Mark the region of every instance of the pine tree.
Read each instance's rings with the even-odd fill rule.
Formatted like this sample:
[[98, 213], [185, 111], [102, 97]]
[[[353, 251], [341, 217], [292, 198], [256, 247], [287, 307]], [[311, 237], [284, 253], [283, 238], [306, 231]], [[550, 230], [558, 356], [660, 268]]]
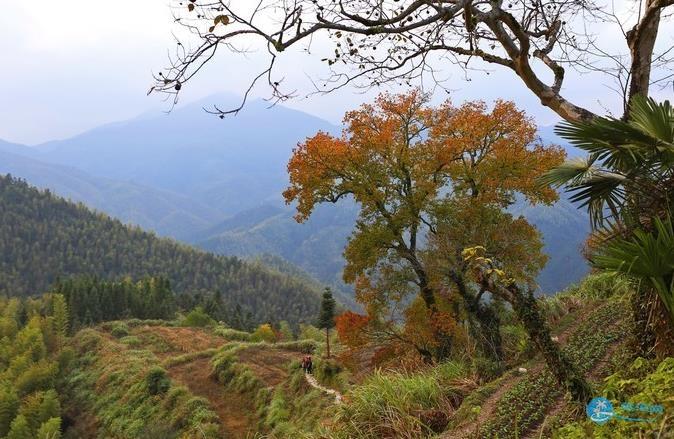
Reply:
[[40, 423], [44, 423], [53, 418], [56, 418], [60, 416], [61, 408], [56, 391], [52, 389], [45, 392], [41, 403], [39, 407], [38, 416]]
[[32, 439], [35, 437], [32, 433], [28, 422], [23, 415], [19, 415], [11, 422], [11, 427], [6, 439]]
[[61, 426], [61, 420], [58, 416], [53, 418], [51, 418], [42, 424], [37, 432], [36, 439], [60, 439], [61, 437], [60, 424]]
[[59, 346], [68, 335], [69, 319], [68, 309], [65, 298], [62, 294], [54, 294], [52, 297], [52, 301], [54, 322], [54, 326], [58, 339]]
[[335, 319], [335, 311], [336, 303], [331, 292], [330, 288], [326, 288], [323, 295], [317, 327], [326, 330], [326, 343], [327, 357], [330, 358], [329, 330], [335, 326], [334, 317]]
[[9, 431], [11, 423], [18, 411], [20, 402], [18, 397], [15, 391], [9, 387], [5, 387], [0, 393], [0, 437], [5, 437]]

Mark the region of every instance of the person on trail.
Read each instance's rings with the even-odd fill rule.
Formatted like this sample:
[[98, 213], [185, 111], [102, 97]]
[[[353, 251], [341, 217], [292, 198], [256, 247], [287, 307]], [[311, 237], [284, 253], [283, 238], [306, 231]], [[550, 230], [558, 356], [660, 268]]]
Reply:
[[308, 356], [304, 356], [301, 362], [301, 367], [304, 371], [306, 373], [312, 373], [312, 363], [311, 356], [306, 355]]

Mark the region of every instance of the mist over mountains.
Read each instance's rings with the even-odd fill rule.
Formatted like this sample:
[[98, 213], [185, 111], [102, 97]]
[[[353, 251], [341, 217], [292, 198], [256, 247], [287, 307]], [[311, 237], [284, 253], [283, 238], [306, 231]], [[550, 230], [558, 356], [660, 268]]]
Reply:
[[[217, 95], [177, 108], [169, 114], [148, 114], [126, 121], [105, 125], [71, 138], [29, 147], [0, 141], [0, 174], [8, 173], [41, 187], [162, 235], [175, 238], [219, 254], [252, 257], [264, 254], [276, 255], [298, 266], [321, 281], [341, 287], [342, 251], [358, 213], [355, 205], [321, 206], [307, 223], [296, 224], [292, 207], [285, 205], [280, 194], [287, 184], [286, 164], [296, 144], [320, 130], [338, 133], [340, 128], [322, 119], [280, 106], [269, 109], [268, 103], [259, 100], [250, 102], [239, 114], [222, 120], [204, 113], [203, 108], [216, 103], [224, 107], [238, 103], [238, 96]], [[588, 271], [577, 250], [589, 231], [586, 215], [563, 198], [553, 207], [534, 207], [522, 204], [513, 205], [512, 212], [524, 215], [543, 232], [550, 261], [538, 280], [544, 292], [553, 292], [581, 278]], [[542, 127], [541, 137], [558, 142], [550, 127]]]

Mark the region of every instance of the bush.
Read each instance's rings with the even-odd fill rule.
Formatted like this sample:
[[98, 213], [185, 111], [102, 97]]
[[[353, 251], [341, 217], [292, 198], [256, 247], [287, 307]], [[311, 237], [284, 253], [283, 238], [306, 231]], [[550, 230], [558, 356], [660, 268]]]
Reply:
[[111, 335], [116, 338], [120, 338], [125, 337], [129, 335], [129, 329], [127, 325], [125, 323], [121, 322], [116, 322], [112, 327], [111, 331]]
[[605, 299], [613, 296], [620, 297], [627, 295], [632, 292], [634, 288], [632, 282], [625, 276], [618, 274], [606, 272], [592, 274], [583, 279], [580, 283], [569, 288], [568, 292], [579, 297], [589, 299]]
[[313, 340], [321, 343], [325, 342], [325, 332], [311, 325], [304, 324], [300, 324], [300, 333], [297, 339], [306, 340]]
[[251, 339], [251, 334], [247, 332], [219, 326], [219, 327], [215, 328], [214, 333], [228, 341], [236, 341], [249, 342]]
[[296, 340], [298, 341], [293, 341], [276, 343], [274, 347], [278, 349], [301, 352], [301, 353], [310, 354], [314, 353], [316, 351], [318, 343], [313, 340]]
[[216, 323], [203, 309], [202, 307], [198, 306], [191, 311], [183, 318], [181, 322], [181, 326], [190, 327], [203, 327], [215, 325]]
[[[398, 373], [384, 374], [378, 370], [361, 385], [355, 388], [349, 395], [350, 402], [341, 406], [338, 415], [334, 433], [338, 437], [427, 437], [433, 434], [432, 427], [436, 428], [438, 421], [435, 417], [435, 411], [449, 412], [449, 406], [443, 395], [443, 389], [433, 374], [412, 374]], [[433, 420], [434, 425], [428, 425], [423, 422], [427, 418]], [[434, 411], [434, 416], [427, 416], [430, 411]]]
[[136, 336], [130, 335], [131, 336], [126, 336], [121, 338], [119, 341], [122, 343], [127, 345], [131, 347], [137, 347], [143, 344], [140, 338]]
[[277, 338], [275, 332], [270, 324], [261, 324], [253, 333], [251, 336], [251, 341], [256, 342], [266, 342], [271, 343], [275, 342]]
[[526, 330], [520, 325], [506, 325], [501, 328], [501, 332], [503, 345], [503, 350], [505, 354], [505, 358], [512, 364], [516, 364], [529, 356], [533, 352], [533, 348]]
[[[559, 429], [553, 437], [557, 438], [572, 439], [590, 437], [608, 438], [647, 437], [660, 437], [659, 433], [674, 431], [674, 418], [667, 415], [674, 410], [674, 358], [667, 358], [660, 362], [637, 358], [629, 367], [606, 378], [603, 392], [599, 394], [604, 396], [613, 402], [615, 411], [621, 412], [621, 403], [631, 403], [637, 406], [641, 403], [652, 405], [662, 405], [664, 414], [651, 414], [639, 411], [626, 411], [621, 415], [653, 418], [655, 422], [623, 422], [613, 419], [602, 425], [598, 425], [587, 419], [580, 422], [571, 423]], [[670, 437], [666, 433], [663, 437]]]
[[502, 367], [495, 361], [481, 356], [477, 356], [472, 359], [473, 370], [475, 374], [479, 377], [482, 382], [486, 382], [491, 381], [495, 379], [500, 376], [502, 371]]
[[166, 370], [160, 367], [156, 366], [150, 369], [146, 375], [146, 379], [145, 379], [147, 388], [150, 395], [154, 395], [166, 393], [170, 387], [170, 380], [167, 374]]

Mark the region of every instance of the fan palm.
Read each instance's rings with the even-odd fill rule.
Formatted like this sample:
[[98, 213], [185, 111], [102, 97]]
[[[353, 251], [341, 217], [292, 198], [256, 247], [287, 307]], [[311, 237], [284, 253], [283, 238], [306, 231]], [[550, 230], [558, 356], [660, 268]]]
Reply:
[[571, 200], [588, 209], [595, 227], [618, 227], [622, 229], [637, 227], [654, 216], [663, 216], [670, 203], [674, 186], [674, 111], [668, 100], [660, 104], [651, 99], [639, 96], [633, 99], [629, 121], [606, 118], [599, 118], [589, 122], [562, 123], [555, 130], [557, 134], [589, 153], [588, 158], [572, 160], [550, 171], [541, 178], [542, 183], [558, 187], [565, 186]]
[[571, 200], [588, 209], [596, 235], [603, 241], [590, 260], [594, 267], [626, 273], [630, 276], [648, 282], [660, 298], [674, 325], [674, 230], [672, 224], [672, 203], [674, 196], [674, 110], [668, 101], [659, 104], [652, 99], [639, 96], [632, 100], [629, 121], [601, 118], [588, 122], [560, 124], [556, 129], [557, 134], [589, 153], [588, 158], [572, 160], [550, 171], [541, 178], [542, 183], [558, 187], [565, 186]]
[[641, 229], [634, 231], [633, 236], [626, 238], [616, 238], [608, 242], [591, 260], [592, 265], [597, 268], [623, 273], [647, 282], [656, 291], [669, 315], [670, 321], [674, 325], [674, 229], [671, 218], [664, 220], [656, 217], [653, 221], [653, 230], [647, 232]]

